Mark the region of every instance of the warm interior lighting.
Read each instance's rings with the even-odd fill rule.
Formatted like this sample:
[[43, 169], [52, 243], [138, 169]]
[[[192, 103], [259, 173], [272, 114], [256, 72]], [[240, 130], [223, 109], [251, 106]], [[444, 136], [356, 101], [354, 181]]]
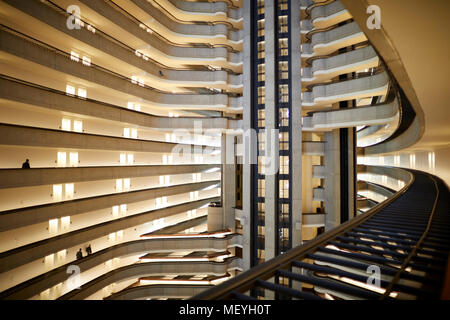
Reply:
[[66, 93], [71, 95], [75, 95], [75, 87], [74, 87], [70, 85], [66, 85]]
[[137, 134], [137, 129], [133, 128], [131, 130], [131, 138], [136, 139], [137, 139], [138, 135]]
[[61, 128], [62, 130], [69, 131], [71, 130], [71, 120], [66, 118], [64, 118], [62, 119]]
[[415, 168], [416, 162], [416, 158], [415, 154], [410, 154], [410, 168]]
[[130, 165], [134, 164], [134, 154], [128, 154], [127, 157], [127, 164]]
[[53, 185], [53, 200], [56, 201], [61, 201], [62, 199], [62, 185], [60, 184], [58, 185]]
[[120, 165], [126, 165], [126, 154], [120, 154], [119, 159]]
[[400, 164], [400, 155], [395, 155], [394, 158], [394, 164], [395, 166], [399, 166]]
[[74, 184], [72, 183], [67, 183], [69, 184], [65, 184], [65, 198], [66, 200], [70, 200], [73, 199], [74, 195]]
[[74, 125], [74, 129], [72, 129], [76, 132], [80, 132], [79, 133], [83, 132], [83, 122], [80, 120], [74, 120], [73, 125]]
[[143, 235], [140, 237], [147, 238], [170, 239], [174, 239], [185, 238], [187, 239], [192, 238], [222, 238], [226, 236], [231, 234], [231, 231], [225, 231], [223, 232], [212, 233], [196, 234], [182, 234], [162, 235]]
[[49, 226], [48, 231], [49, 229], [49, 234], [56, 234], [58, 231], [58, 223], [59, 223], [58, 219], [52, 219], [50, 220], [49, 221]]
[[114, 233], [111, 233], [108, 235], [108, 239], [110, 242], [114, 242], [116, 239], [116, 233], [112, 232]]
[[116, 205], [112, 207], [112, 214], [114, 217], [118, 217], [119, 213], [119, 207], [120, 206]]
[[121, 204], [120, 207], [120, 214], [123, 216], [125, 216], [127, 212], [127, 204]]
[[435, 168], [435, 153], [433, 152], [429, 152], [428, 155], [428, 166], [431, 171], [434, 172]]
[[232, 256], [231, 254], [224, 254], [224, 255], [209, 257], [189, 257], [191, 256], [185, 257], [182, 256], [174, 257], [169, 256], [165, 257], [149, 257], [151, 258], [141, 257], [139, 258], [141, 262], [208, 262], [206, 261], [215, 262], [222, 262], [226, 260], [228, 258]]
[[130, 136], [130, 128], [124, 128], [123, 132], [123, 136], [126, 138], [129, 138]]
[[70, 152], [69, 156], [70, 166], [75, 167], [77, 167], [79, 162], [78, 156], [78, 152]]
[[123, 188], [123, 186], [122, 179], [116, 179], [116, 190], [117, 192], [121, 192]]
[[54, 264], [54, 254], [50, 254], [50, 255], [45, 256], [44, 261], [46, 267], [48, 268], [53, 266]]
[[57, 152], [57, 167], [65, 167], [66, 165], [66, 159], [67, 157], [66, 152]]
[[79, 60], [79, 54], [73, 51], [71, 51], [70, 57], [72, 61], [76, 61], [77, 63]]
[[82, 61], [83, 65], [87, 66], [91, 66], [91, 59], [89, 57], [83, 56]]
[[171, 285], [216, 285], [225, 281], [231, 277], [227, 276], [224, 276], [226, 277], [223, 277], [211, 280], [200, 280], [194, 279], [190, 280], [190, 279], [186, 280], [172, 279], [140, 279], [139, 281], [139, 285], [162, 285], [166, 284]]
[[93, 33], [97, 32], [96, 31], [96, 29], [92, 26], [88, 24], [87, 26], [87, 30], [91, 31]]
[[123, 187], [125, 191], [129, 191], [131, 186], [130, 178], [126, 178], [124, 179], [123, 180]]
[[68, 250], [64, 249], [57, 252], [57, 257], [58, 261], [62, 263], [63, 262], [65, 261], [67, 253], [67, 251]]
[[64, 231], [68, 231], [70, 226], [71, 220], [70, 221], [70, 216], [64, 216], [66, 217], [61, 217], [61, 230]]

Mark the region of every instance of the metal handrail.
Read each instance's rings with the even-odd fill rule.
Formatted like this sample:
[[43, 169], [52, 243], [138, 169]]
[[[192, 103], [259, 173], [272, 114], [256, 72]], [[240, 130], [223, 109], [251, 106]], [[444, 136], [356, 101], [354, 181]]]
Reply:
[[193, 20], [195, 21], [187, 21], [181, 20], [177, 18], [172, 14], [163, 6], [157, 1], [155, 0], [153, 2], [158, 5], [161, 9], [163, 11], [172, 19], [179, 22], [179, 23], [188, 24], [198, 24], [209, 25], [224, 24], [228, 26], [232, 31], [238, 31], [230, 22], [226, 21], [217, 21], [211, 22], [199, 21]]
[[[49, 92], [79, 100], [90, 102], [112, 108], [118, 109], [122, 109], [127, 112], [138, 113], [145, 116], [157, 119], [174, 119], [166, 116], [161, 116], [148, 113], [125, 108], [120, 106], [97, 100], [90, 98], [83, 98], [76, 95], [67, 94], [66, 92], [51, 88], [47, 87], [34, 83], [29, 82], [25, 80], [15, 78], [4, 74], [0, 74], [0, 79], [2, 79], [32, 87]], [[211, 119], [219, 119], [236, 120], [235, 118], [227, 116], [213, 117], [202, 117], [193, 116], [189, 117], [179, 117], [175, 119], [202, 120]]]
[[315, 7], [323, 6], [331, 3], [335, 1], [336, 0], [325, 0], [321, 2], [317, 2], [312, 4], [307, 7], [305, 11], [307, 19], [308, 18], [310, 18], [311, 12]]
[[[342, 24], [335, 24], [337, 25], [333, 25], [326, 28], [320, 29], [314, 29], [306, 33], [305, 37], [310, 41], [312, 40], [312, 35], [314, 35], [316, 33], [325, 32], [333, 30], [342, 26]], [[352, 19], [348, 19], [348, 20], [341, 22], [347, 24], [348, 24], [355, 21]]]
[[[119, 40], [115, 38], [101, 30], [96, 27], [95, 26], [96, 32], [96, 34], [98, 34], [107, 39], [115, 43], [125, 49], [135, 54], [136, 50]], [[45, 0], [44, 4], [45, 3], [49, 5], [48, 6], [57, 12], [65, 16], [65, 17], [69, 17], [70, 15], [61, 7], [52, 1], [50, 0]], [[168, 69], [169, 67], [149, 57], [148, 57], [150, 61], [156, 65], [165, 69]], [[92, 25], [92, 24], [80, 18], [78, 19], [85, 24], [87, 24]], [[176, 70], [184, 70], [186, 69], [180, 68]], [[170, 68], [173, 69], [175, 68]]]
[[433, 219], [435, 214], [438, 201], [440, 194], [439, 188], [435, 178], [430, 176], [434, 183], [436, 190], [436, 197], [433, 206], [432, 211], [429, 218], [426, 229], [417, 243], [416, 243], [406, 259], [404, 261], [400, 268], [393, 279], [385, 290], [385, 292], [381, 298], [380, 296], [380, 300], [386, 299], [392, 291], [394, 286], [398, 283], [402, 274], [404, 273], [406, 268], [409, 264], [414, 256], [416, 255], [417, 251], [421, 246], [423, 242], [428, 234]]
[[[0, 24], [0, 29], [1, 29], [9, 33], [14, 34], [23, 39], [29, 42], [41, 47], [58, 54], [66, 58], [71, 59], [71, 54], [55, 47], [30, 36], [19, 31], [2, 24]], [[132, 79], [113, 71], [91, 62], [90, 67], [94, 68], [101, 71], [112, 75], [124, 80], [132, 82]], [[149, 86], [145, 84], [138, 84], [142, 87], [162, 94], [167, 94], [169, 93]], [[180, 95], [180, 93], [170, 93], [172, 94]]]
[[323, 82], [311, 84], [307, 86], [306, 87], [307, 90], [311, 90], [315, 87], [322, 86], [330, 85], [331, 84], [342, 83], [348, 81], [364, 78], [373, 76], [383, 72], [386, 71], [385, 67], [382, 65], [375, 68], [372, 68], [372, 71], [366, 72], [362, 72], [353, 74], [345, 79], [338, 79], [327, 82]]
[[[116, 7], [116, 10], [120, 11], [122, 13], [138, 25], [142, 24], [143, 25], [147, 28], [151, 29], [153, 34], [157, 36], [160, 40], [172, 46], [181, 47], [189, 47], [196, 48], [194, 47], [214, 48], [214, 45], [209, 44], [200, 45], [194, 44], [180, 44], [169, 40], [153, 29], [149, 28], [146, 24], [134, 16], [126, 10], [120, 6], [112, 0], [109, 0], [109, 4], [110, 3]], [[223, 47], [230, 51], [231, 52], [236, 53], [239, 51], [234, 50], [230, 45], [224, 44], [215, 45], [215, 46], [219, 47]]]
[[194, 300], [206, 300], [225, 299], [230, 297], [234, 290], [239, 290], [238, 293], [243, 293], [249, 289], [259, 280], [269, 279], [274, 276], [278, 269], [288, 269], [292, 261], [304, 258], [308, 254], [315, 252], [319, 246], [326, 244], [330, 240], [350, 230], [364, 222], [393, 202], [408, 190], [415, 180], [414, 175], [410, 172], [400, 168], [410, 175], [410, 181], [401, 189], [390, 198], [380, 203], [367, 211], [331, 230], [322, 234], [305, 244], [292, 249], [285, 253], [258, 265], [242, 273], [222, 284], [212, 288], [197, 295], [191, 298]]
[[[325, 55], [315, 56], [308, 58], [305, 62], [307, 66], [312, 66], [313, 61], [320, 59], [326, 59], [341, 54], [343, 54], [338, 51], [336, 51], [333, 53]], [[354, 45], [354, 47], [358, 47], [360, 48], [371, 45], [370, 44], [369, 41], [364, 41]]]

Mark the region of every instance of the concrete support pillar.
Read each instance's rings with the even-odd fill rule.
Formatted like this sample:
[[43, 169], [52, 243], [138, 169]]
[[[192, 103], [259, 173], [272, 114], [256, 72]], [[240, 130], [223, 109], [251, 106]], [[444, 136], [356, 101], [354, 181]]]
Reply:
[[[292, 221], [291, 229], [292, 248], [302, 244], [302, 135], [301, 96], [301, 59], [300, 46], [301, 42], [300, 21], [300, 1], [290, 1], [290, 14], [289, 28], [291, 36], [290, 50], [291, 62], [290, 69], [291, 89], [291, 107], [292, 105], [291, 118], [291, 154], [290, 164], [292, 172], [290, 189], [292, 195], [291, 199]], [[302, 286], [300, 282], [294, 280], [292, 288], [300, 291]], [[293, 268], [292, 272], [301, 273], [301, 269]]]
[[218, 206], [217, 207], [213, 206], [209, 206], [208, 208], [207, 225], [207, 231], [210, 232], [222, 231], [224, 229], [223, 224], [223, 212], [222, 207]]
[[356, 171], [357, 165], [356, 152], [355, 148], [356, 148], [356, 128], [348, 128], [348, 148], [347, 152], [348, 160], [348, 220], [352, 219], [356, 214], [356, 183], [357, 175]]
[[290, 188], [292, 188], [292, 196], [291, 200], [292, 210], [292, 224], [291, 228], [292, 232], [292, 247], [300, 245], [302, 240], [301, 228], [302, 220], [302, 127], [301, 104], [301, 59], [300, 46], [301, 42], [300, 23], [300, 1], [290, 1], [290, 16], [289, 27], [291, 35], [290, 53], [291, 59], [290, 72], [291, 82], [292, 111], [291, 114], [292, 120], [291, 137], [292, 141], [290, 165], [292, 168], [292, 180]]
[[277, 204], [278, 186], [276, 173], [272, 168], [278, 168], [279, 152], [278, 136], [275, 134], [277, 126], [276, 92], [275, 83], [276, 76], [275, 73], [275, 57], [277, 53], [275, 50], [275, 32], [277, 32], [275, 21], [276, 9], [274, 1], [265, 1], [265, 48], [265, 125], [266, 133], [265, 156], [266, 167], [265, 170], [265, 259], [266, 261], [276, 256], [276, 236], [277, 232], [276, 228]]
[[314, 212], [313, 201], [313, 187], [314, 189], [313, 182], [313, 161], [312, 156], [303, 156], [302, 165], [302, 178], [303, 182], [302, 189], [302, 201], [303, 203], [302, 207], [304, 213], [310, 213]]
[[340, 149], [339, 128], [330, 132], [326, 132], [324, 135], [325, 145], [325, 181], [324, 185], [325, 199], [324, 203], [325, 211], [325, 230], [327, 231], [339, 225], [340, 223]]
[[243, 49], [243, 100], [243, 128], [244, 132], [243, 139], [243, 167], [242, 202], [243, 216], [241, 222], [243, 226], [243, 240], [242, 238], [243, 252], [242, 267], [244, 271], [250, 269], [251, 249], [251, 236], [252, 232], [251, 223], [252, 197], [251, 183], [252, 179], [252, 168], [250, 152], [254, 143], [251, 139], [252, 123], [251, 104], [252, 90], [251, 71], [252, 59], [251, 50], [252, 46], [251, 27], [252, 23], [251, 14], [251, 1], [243, 1], [243, 30], [244, 34]]
[[235, 230], [235, 214], [236, 192], [236, 167], [235, 144], [235, 136], [230, 134], [222, 134], [221, 141], [222, 172], [222, 186], [221, 190], [222, 194], [222, 208], [223, 212], [222, 217], [222, 221], [223, 229], [228, 229], [234, 232]]
[[[264, 5], [265, 7], [265, 65], [265, 131], [266, 135], [265, 148], [265, 163], [266, 161], [265, 173], [265, 261], [269, 260], [276, 256], [277, 227], [278, 201], [278, 177], [277, 177], [279, 157], [279, 141], [277, 131], [277, 122], [276, 87], [275, 76], [276, 68], [275, 63], [276, 59], [275, 32], [277, 32], [275, 21], [276, 10], [275, 1], [265, 1]], [[275, 299], [274, 292], [270, 290], [265, 290], [265, 299]], [[275, 278], [270, 278], [268, 282], [275, 282]], [[277, 168], [276, 172], [272, 168]]]

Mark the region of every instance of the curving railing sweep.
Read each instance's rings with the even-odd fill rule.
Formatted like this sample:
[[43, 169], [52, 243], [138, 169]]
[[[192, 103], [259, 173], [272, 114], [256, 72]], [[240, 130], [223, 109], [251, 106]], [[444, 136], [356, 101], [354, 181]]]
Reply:
[[[438, 299], [441, 294], [450, 248], [450, 216], [448, 212], [448, 188], [442, 180], [430, 174], [412, 170], [408, 170], [411, 180], [391, 198], [379, 204], [370, 210], [300, 246], [292, 249], [286, 253], [255, 267], [222, 284], [196, 295], [191, 299], [252, 299], [261, 290], [273, 291], [278, 299], [411, 299]], [[368, 270], [378, 270], [380, 275], [378, 285], [367, 284], [369, 277]], [[270, 281], [273, 277], [288, 279], [291, 286], [281, 285]], [[302, 288], [294, 283], [313, 285], [313, 289]]]

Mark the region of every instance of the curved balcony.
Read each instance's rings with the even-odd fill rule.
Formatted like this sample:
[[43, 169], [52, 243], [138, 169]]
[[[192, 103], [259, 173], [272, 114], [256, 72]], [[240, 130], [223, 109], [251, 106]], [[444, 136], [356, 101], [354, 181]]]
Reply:
[[395, 194], [395, 190], [393, 190], [385, 186], [366, 181], [358, 181], [357, 184], [358, 192], [365, 191], [376, 194], [379, 199], [372, 199], [378, 202], [382, 202], [382, 201], [391, 197]]
[[308, 85], [328, 80], [336, 77], [340, 75], [355, 72], [366, 69], [374, 68], [378, 66], [380, 61], [375, 51], [372, 46], [368, 45], [368, 46], [344, 53], [324, 58], [317, 58], [312, 61], [312, 67], [302, 68], [302, 83]]
[[[156, 237], [127, 242], [112, 246], [97, 252], [80, 260], [75, 262], [83, 272], [87, 272], [97, 266], [101, 267], [105, 263], [113, 257], [122, 257], [134, 255], [138, 256], [150, 253], [197, 250], [214, 251], [221, 252], [230, 247], [242, 245], [242, 236], [235, 234], [229, 234], [222, 237], [215, 237], [213, 234], [209, 237], [191, 237], [187, 238], [182, 236], [169, 238], [160, 237]], [[69, 263], [17, 285], [0, 293], [1, 299], [29, 299], [50, 287], [66, 281], [68, 279], [67, 268], [74, 263], [69, 261]], [[82, 279], [82, 284], [86, 283]]]
[[[149, 202], [163, 196], [169, 197], [176, 195], [181, 195], [217, 186], [219, 181], [213, 180], [199, 183], [191, 183], [169, 186], [143, 189], [113, 194], [106, 194], [58, 202], [59, 203], [47, 203], [34, 206], [30, 206], [0, 212], [0, 222], [2, 220], [1, 231], [12, 233], [14, 229], [39, 224], [43, 224], [42, 229], [47, 233], [43, 233], [44, 238], [49, 237], [48, 231], [44, 229], [49, 220], [70, 216], [72, 220], [78, 215], [84, 214], [85, 215], [92, 211], [90, 222], [95, 221], [95, 215], [100, 209], [109, 212], [113, 206], [118, 206], [124, 204], [130, 205], [144, 201]], [[35, 235], [39, 236], [38, 230], [34, 230]], [[73, 180], [64, 180], [66, 182]]]
[[166, 285], [154, 285], [133, 287], [125, 289], [117, 293], [112, 294], [111, 296], [106, 299], [111, 300], [128, 300], [151, 299], [165, 298], [182, 299], [186, 299], [212, 287], [214, 285], [194, 285], [190, 286], [186, 285], [185, 286], [173, 285], [168, 284]]
[[[383, 300], [404, 299], [439, 299], [446, 271], [450, 241], [448, 234], [450, 230], [450, 218], [447, 211], [449, 190], [443, 181], [436, 177], [419, 171], [405, 170], [410, 176], [408, 183], [387, 201], [381, 203], [364, 213], [310, 241], [247, 271], [222, 284], [196, 295], [191, 299], [248, 299], [251, 289], [262, 289], [282, 294], [283, 298], [315, 299], [379, 299]], [[277, 276], [285, 277], [300, 284], [305, 284], [313, 290], [304, 290], [302, 286], [288, 287], [274, 283], [270, 279]], [[367, 270], [376, 266], [381, 274], [379, 286], [367, 285]]]
[[156, 218], [161, 218], [201, 207], [211, 202], [219, 200], [218, 196], [205, 199], [199, 200], [141, 213], [108, 222], [97, 224], [97, 225], [67, 233], [4, 252], [0, 254], [0, 272], [4, 272], [43, 258], [47, 255], [91, 241], [117, 231], [141, 225]]
[[[15, 17], [14, 21], [6, 19], [3, 23], [19, 30], [48, 44], [67, 52], [74, 50], [80, 50], [94, 61], [102, 61], [102, 67], [130, 77], [134, 74], [139, 74], [146, 82], [151, 83], [154, 88], [161, 90], [168, 90], [178, 92], [187, 92], [185, 88], [203, 86], [227, 90], [234, 92], [240, 92], [242, 85], [237, 87], [235, 83], [229, 87], [228, 82], [228, 75], [226, 71], [215, 71], [207, 70], [205, 65], [202, 70], [182, 70], [186, 67], [179, 66], [181, 70], [171, 69], [160, 63], [161, 59], [154, 60], [140, 52], [137, 48], [143, 46], [133, 42], [129, 45], [98, 29], [93, 33], [84, 27], [74, 33], [65, 26], [67, 18], [65, 9], [55, 5], [51, 6], [32, 2], [26, 5], [22, 2], [10, 2], [14, 7], [4, 6], [3, 10]], [[34, 18], [35, 28], [28, 28], [31, 14]], [[37, 32], [34, 30], [45, 30], [45, 34]], [[52, 37], [44, 36], [52, 33]], [[116, 36], [121, 33], [111, 33]], [[71, 41], [67, 41], [69, 37]]]
[[[23, 2], [14, 3], [17, 7], [5, 7], [5, 11], [10, 11], [15, 18], [14, 22], [27, 27], [29, 16], [33, 14], [35, 18], [36, 30], [46, 30], [47, 35], [52, 33], [53, 37], [45, 37], [40, 33], [24, 28], [26, 33], [64, 51], [69, 52], [75, 48], [83, 48], [82, 52], [88, 55], [94, 61], [102, 61], [102, 65], [108, 69], [121, 74], [140, 74], [147, 82], [151, 82], [156, 89], [163, 90], [171, 89], [177, 92], [186, 92], [185, 87], [192, 87], [205, 86], [234, 91], [234, 87], [227, 86], [227, 72], [206, 70], [178, 70], [170, 69], [147, 56], [143, 57], [135, 45], [133, 47], [97, 29], [95, 34], [83, 27], [77, 32], [73, 32], [66, 27], [65, 22], [67, 18], [64, 9], [59, 7], [55, 8], [30, 2], [29, 6], [23, 6]], [[11, 21], [5, 20], [3, 24], [14, 25]], [[68, 36], [72, 41], [70, 46], [67, 41]]]
[[306, 34], [313, 30], [314, 28], [310, 20], [301, 20], [300, 22], [300, 26], [301, 34]]
[[78, 167], [56, 168], [34, 168], [29, 170], [17, 169], [0, 169], [0, 189], [25, 187], [63, 183], [68, 181], [75, 182], [81, 182], [124, 178], [151, 177], [165, 175], [173, 175], [209, 171], [216, 168], [218, 169], [221, 165], [153, 165], [151, 166], [138, 166], [94, 167]]
[[360, 126], [364, 125], [369, 126], [379, 125], [389, 123], [398, 118], [399, 108], [398, 102], [395, 98], [391, 103], [379, 104], [371, 106], [346, 109], [341, 109], [322, 111], [313, 112], [311, 116], [304, 117], [302, 130], [307, 131], [326, 131], [341, 128], [346, 128]]
[[228, 270], [239, 267], [238, 259], [234, 258], [230, 258], [223, 262], [163, 262], [141, 263], [129, 265], [109, 272], [81, 286], [81, 289], [72, 291], [60, 297], [59, 300], [80, 300], [85, 299], [107, 286], [113, 283], [146, 277], [172, 275], [195, 275], [199, 274], [218, 275], [226, 274]]
[[156, 116], [143, 112], [139, 112], [116, 105], [109, 104], [89, 98], [80, 98], [66, 94], [65, 92], [42, 86], [6, 76], [0, 75], [0, 97], [3, 99], [40, 107], [42, 107], [56, 111], [72, 113], [79, 115], [135, 125], [144, 128], [150, 128], [166, 130], [183, 129], [193, 129], [196, 123], [201, 123], [202, 129], [231, 129], [240, 128], [242, 120], [235, 120], [218, 117], [214, 118], [200, 117], [166, 117]]
[[[102, 25], [103, 33], [114, 35], [114, 39], [134, 48], [145, 54], [151, 59], [159, 64], [177, 68], [185, 68], [184, 65], [210, 65], [227, 68], [227, 49], [223, 48], [215, 48], [186, 46], [182, 47], [171, 44], [161, 37], [143, 30], [135, 20], [131, 17], [121, 13], [111, 4], [103, 2], [86, 2], [79, 4], [83, 11], [83, 16], [92, 21], [96, 21], [98, 25]], [[26, 13], [34, 17], [36, 15], [43, 21], [48, 21], [46, 16], [49, 11], [54, 11], [52, 15], [60, 15], [56, 21], [63, 19], [67, 19], [65, 16], [65, 9], [54, 5], [48, 7], [44, 4], [38, 2], [25, 5], [19, 1], [11, 0], [7, 0], [8, 4], [20, 11], [19, 17]], [[54, 26], [59, 30], [65, 33], [71, 30], [64, 30], [66, 23]], [[102, 12], [102, 17], [95, 13], [96, 12]], [[51, 8], [57, 8], [56, 12]], [[146, 45], [152, 42], [152, 46]], [[230, 68], [235, 69], [232, 65]]]
[[84, 149], [103, 150], [116, 150], [141, 152], [164, 153], [171, 154], [175, 150], [182, 150], [191, 154], [206, 154], [206, 151], [212, 152], [218, 148], [211, 147], [203, 147], [186, 144], [187, 145], [173, 143], [124, 138], [64, 131], [15, 125], [3, 124], [0, 123], [0, 143], [5, 145], [49, 147], [56, 148]]
[[185, 109], [221, 109], [226, 110], [229, 103], [235, 99], [222, 94], [212, 94], [206, 95], [190, 94], [169, 94], [156, 91], [149, 87], [133, 84], [131, 79], [110, 72], [110, 71], [99, 68], [86, 68], [74, 61], [69, 60], [70, 55], [66, 53], [51, 48], [45, 47], [41, 44], [37, 45], [29, 40], [5, 31], [0, 31], [1, 44], [0, 49], [19, 58], [24, 58], [42, 67], [51, 69], [60, 73], [69, 74], [85, 81], [89, 81], [94, 85], [98, 85], [130, 95], [147, 100], [149, 105], [160, 108]]
[[[228, 54], [232, 56], [234, 53], [228, 53], [227, 48], [217, 48], [185, 47], [187, 46], [180, 47], [169, 44], [154, 34], [142, 29], [136, 21], [131, 17], [120, 13], [114, 5], [103, 2], [96, 2], [80, 0], [83, 4], [96, 12], [101, 12], [102, 16], [132, 35], [147, 43], [152, 45], [143, 45], [139, 50], [149, 54], [149, 56], [166, 64], [170, 64], [170, 60], [176, 61], [178, 65], [182, 64], [191, 65], [203, 65], [208, 64], [219, 67], [224, 67], [237, 71], [239, 70], [227, 64], [227, 60]], [[170, 4], [167, 1], [161, 4], [163, 7]], [[162, 7], [157, 1], [152, 2]], [[209, 62], [204, 62], [209, 60]]]
[[327, 55], [341, 48], [351, 46], [368, 40], [359, 27], [354, 21], [327, 31], [313, 30], [313, 33], [311, 37], [311, 43], [302, 44], [302, 58], [307, 58], [315, 56]]
[[304, 92], [302, 104], [305, 107], [312, 107], [328, 105], [341, 101], [365, 98], [369, 97], [386, 95], [389, 84], [389, 78], [387, 72], [384, 71], [374, 75], [363, 76], [358, 78], [328, 84], [326, 83], [314, 86], [310, 92]]
[[194, 2], [179, 0], [159, 1], [153, 1], [161, 7], [165, 9], [165, 13], [169, 15], [172, 19], [190, 22], [202, 21], [212, 23], [224, 23], [236, 29], [242, 29], [243, 20], [241, 9], [236, 9], [228, 8], [228, 3], [220, 1], [216, 2]]
[[318, 5], [314, 7], [310, 10], [310, 18], [312, 23], [316, 29], [324, 29], [342, 22], [352, 18], [350, 14], [347, 10], [339, 0], [333, 2], [322, 5]]
[[[163, 35], [172, 41], [178, 43], [203, 43], [216, 46], [223, 46], [234, 50], [241, 51], [243, 41], [242, 34], [232, 31], [224, 24], [209, 25], [205, 24], [194, 24], [182, 23], [171, 19], [166, 15], [155, 5], [147, 1], [141, 0], [133, 0], [134, 7], [125, 5], [129, 11], [153, 30]], [[138, 8], [141, 10], [136, 10]]]

